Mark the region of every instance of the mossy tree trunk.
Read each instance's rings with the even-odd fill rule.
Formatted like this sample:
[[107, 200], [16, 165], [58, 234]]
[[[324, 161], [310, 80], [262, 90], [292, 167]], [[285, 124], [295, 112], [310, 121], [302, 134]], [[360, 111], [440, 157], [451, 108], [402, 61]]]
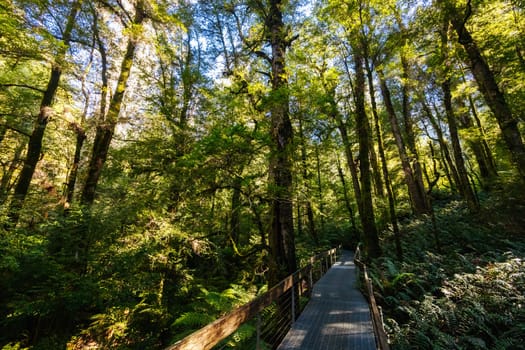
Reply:
[[53, 63], [48, 83], [43, 95], [35, 125], [29, 139], [25, 161], [14, 190], [14, 196], [9, 209], [8, 213], [10, 225], [16, 225], [19, 218], [19, 212], [22, 207], [29, 189], [30, 184], [36, 168], [37, 164], [41, 157], [41, 153], [44, 135], [48, 123], [53, 112], [52, 108], [57, 90], [58, 89], [65, 62], [67, 50], [71, 42], [73, 29], [75, 25], [76, 18], [81, 6], [82, 1], [78, 0], [73, 2], [70, 9], [62, 36], [62, 43], [56, 56]]

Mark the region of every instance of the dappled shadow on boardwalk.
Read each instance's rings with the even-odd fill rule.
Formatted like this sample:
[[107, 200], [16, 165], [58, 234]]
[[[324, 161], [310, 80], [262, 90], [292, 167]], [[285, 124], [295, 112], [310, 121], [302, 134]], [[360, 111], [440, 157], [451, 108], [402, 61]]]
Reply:
[[322, 349], [331, 350], [345, 349], [376, 350], [376, 345], [368, 305], [366, 300], [356, 287], [356, 274], [352, 253], [344, 250], [342, 256], [323, 277], [316, 284], [313, 289], [312, 298], [277, 350], [290, 350], [294, 349], [309, 350], [318, 350]]

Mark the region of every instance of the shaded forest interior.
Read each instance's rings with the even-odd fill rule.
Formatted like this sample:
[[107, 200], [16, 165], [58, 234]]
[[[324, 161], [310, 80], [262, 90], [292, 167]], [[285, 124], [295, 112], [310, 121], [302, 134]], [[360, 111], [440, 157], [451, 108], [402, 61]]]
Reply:
[[[340, 244], [349, 250], [361, 243], [393, 349], [524, 349], [525, 319], [525, 119], [525, 4], [523, 0], [201, 0], [0, 0], [0, 346], [5, 349], [162, 349], [266, 291], [305, 264], [310, 256]], [[223, 348], [252, 349], [255, 329], [245, 326]]]

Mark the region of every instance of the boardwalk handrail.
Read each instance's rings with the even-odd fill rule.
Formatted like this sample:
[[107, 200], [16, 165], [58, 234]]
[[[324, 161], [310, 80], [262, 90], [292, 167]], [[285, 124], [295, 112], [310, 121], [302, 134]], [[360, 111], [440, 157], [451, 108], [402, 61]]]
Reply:
[[[313, 284], [312, 271], [315, 263], [323, 260], [324, 264], [324, 273], [335, 261], [339, 247], [321, 253], [309, 259], [309, 263], [304, 267], [298, 270], [284, 279], [265, 293], [247, 304], [241, 306], [224, 316], [220, 318], [164, 349], [165, 350], [208, 350], [237, 330], [242, 324], [252, 319], [259, 314], [262, 310], [278, 300], [286, 292], [298, 285], [302, 295], [302, 288], [300, 281], [306, 281], [308, 285], [307, 289], [310, 292]], [[296, 312], [295, 307], [295, 302], [292, 302], [292, 320], [294, 320]], [[293, 300], [295, 293], [292, 293]], [[330, 262], [326, 261], [329, 257]]]
[[359, 244], [356, 249], [354, 257], [354, 261], [355, 265], [359, 267], [363, 272], [366, 289], [368, 295], [369, 305], [371, 313], [372, 318], [372, 322], [377, 342], [378, 350], [390, 350], [388, 338], [383, 326], [383, 322], [374, 295], [372, 281], [368, 276], [367, 267], [365, 263], [361, 261], [361, 253]]

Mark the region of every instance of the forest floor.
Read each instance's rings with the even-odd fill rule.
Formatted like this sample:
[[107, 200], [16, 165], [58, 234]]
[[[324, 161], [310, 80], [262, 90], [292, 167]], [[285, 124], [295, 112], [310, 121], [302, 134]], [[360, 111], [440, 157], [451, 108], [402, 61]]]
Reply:
[[[404, 249], [403, 262], [391, 255], [378, 260], [373, 269], [373, 278], [379, 294], [378, 298], [384, 309], [386, 327], [394, 349], [525, 349], [525, 196], [521, 184], [493, 191], [488, 195], [480, 194], [481, 213], [471, 214], [462, 202], [448, 198], [435, 202], [435, 226], [430, 217], [414, 218], [402, 222]], [[392, 248], [385, 251], [394, 252], [393, 241]]]

